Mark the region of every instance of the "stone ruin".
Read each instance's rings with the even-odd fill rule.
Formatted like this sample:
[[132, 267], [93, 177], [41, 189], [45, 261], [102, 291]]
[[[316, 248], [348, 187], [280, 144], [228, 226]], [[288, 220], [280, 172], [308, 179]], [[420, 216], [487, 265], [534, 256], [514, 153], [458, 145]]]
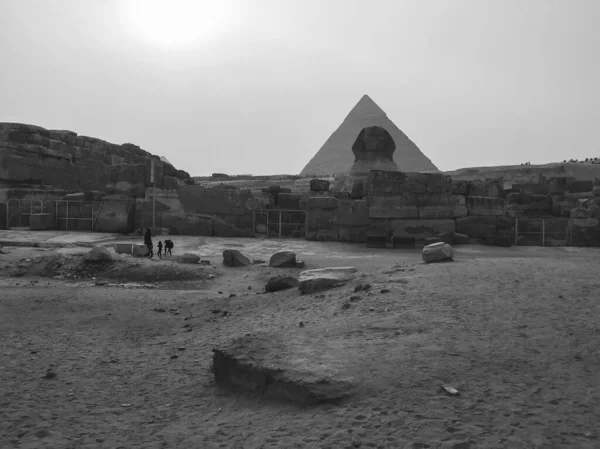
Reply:
[[[515, 178], [508, 187], [503, 178], [483, 180], [458, 180], [442, 173], [409, 173], [398, 171], [393, 159], [396, 149], [395, 141], [386, 129], [375, 124], [360, 129], [346, 152], [354, 154], [354, 163], [348, 174], [333, 181], [314, 179], [302, 189], [274, 185], [258, 190], [221, 186], [210, 188], [190, 183], [189, 175], [132, 144], [117, 145], [66, 131], [51, 131], [30, 125], [0, 124], [0, 229], [7, 225], [7, 199], [40, 200], [50, 201], [68, 199], [82, 201], [68, 210], [70, 215], [87, 217], [81, 223], [88, 227], [93, 210], [89, 203], [101, 201], [102, 207], [95, 221], [95, 232], [127, 232], [152, 225], [154, 191], [151, 185], [151, 160], [156, 168], [156, 224], [171, 234], [232, 237], [253, 237], [266, 226], [255, 220], [254, 211], [300, 211], [292, 221], [299, 226], [283, 228], [282, 236], [305, 238], [311, 240], [365, 243], [371, 235], [381, 242], [421, 242], [446, 236], [451, 240], [468, 238], [505, 246], [515, 243], [515, 227], [530, 237], [521, 236], [518, 244], [566, 244], [564, 236], [555, 238], [569, 226], [568, 244], [575, 246], [600, 246], [600, 181], [577, 181], [565, 176], [519, 182]], [[65, 229], [57, 220], [45, 221], [32, 216], [31, 224], [38, 223], [37, 229]], [[537, 238], [543, 231], [552, 237], [544, 242]]]

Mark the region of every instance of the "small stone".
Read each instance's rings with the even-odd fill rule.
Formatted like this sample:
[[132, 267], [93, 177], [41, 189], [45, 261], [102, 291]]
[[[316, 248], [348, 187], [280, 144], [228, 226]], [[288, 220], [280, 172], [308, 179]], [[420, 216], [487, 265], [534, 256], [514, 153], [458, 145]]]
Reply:
[[369, 307], [369, 311], [374, 311], [376, 310], [372, 307]]
[[223, 292], [222, 291], [218, 291], [218, 294], [223, 294]]
[[171, 355], [170, 358], [171, 359], [177, 359], [178, 357], [178, 356], [174, 354], [175, 355]]
[[178, 347], [177, 349], [180, 351], [182, 351], [186, 350], [186, 347]]
[[299, 327], [304, 327], [305, 325], [302, 321], [299, 323]]
[[53, 371], [49, 370], [48, 370], [44, 376], [41, 378], [48, 379], [52, 379], [56, 377], [57, 375]]
[[228, 298], [232, 298], [238, 296], [236, 294], [232, 293], [228, 296]]
[[390, 289], [381, 289], [380, 293], [381, 292], [383, 294], [385, 294], [390, 292]]
[[166, 309], [162, 308], [154, 308], [153, 311], [157, 312], [162, 313], [166, 312]]
[[361, 297], [357, 295], [354, 295], [350, 297], [349, 300], [353, 302], [356, 301], [358, 301], [362, 299]]
[[342, 309], [349, 309], [351, 306], [352, 305], [348, 302], [344, 302], [342, 305]]
[[250, 290], [253, 288], [250, 286], [248, 286], [247, 289]]

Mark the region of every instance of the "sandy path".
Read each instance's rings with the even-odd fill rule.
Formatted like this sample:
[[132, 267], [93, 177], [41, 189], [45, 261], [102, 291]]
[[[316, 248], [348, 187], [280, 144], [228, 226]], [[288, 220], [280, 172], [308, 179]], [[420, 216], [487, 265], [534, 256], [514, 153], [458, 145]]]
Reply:
[[[0, 299], [0, 447], [107, 448], [358, 448], [599, 448], [597, 426], [600, 419], [600, 325], [598, 318], [600, 311], [600, 252], [580, 251], [562, 259], [539, 257], [466, 258], [450, 264], [422, 265], [406, 259], [394, 267], [374, 267], [367, 277], [375, 294], [361, 294], [348, 310], [341, 307], [353, 294], [351, 285], [317, 296], [299, 297], [295, 291], [255, 296], [268, 274], [257, 267], [224, 271], [210, 290], [226, 289], [239, 295], [229, 301], [204, 292], [127, 290], [113, 288], [3, 287]], [[332, 351], [331, 356], [344, 361], [346, 371], [360, 386], [360, 394], [345, 405], [301, 409], [296, 406], [259, 402], [253, 395], [235, 395], [215, 389], [208, 369], [212, 347], [232, 337], [259, 330], [293, 338], [299, 334]], [[457, 398], [440, 393], [437, 388], [445, 382], [462, 392]], [[233, 314], [226, 318], [210, 313], [213, 308], [227, 309]], [[151, 312], [156, 307], [176, 308], [180, 314]], [[58, 374], [53, 380], [41, 379], [49, 366]]]

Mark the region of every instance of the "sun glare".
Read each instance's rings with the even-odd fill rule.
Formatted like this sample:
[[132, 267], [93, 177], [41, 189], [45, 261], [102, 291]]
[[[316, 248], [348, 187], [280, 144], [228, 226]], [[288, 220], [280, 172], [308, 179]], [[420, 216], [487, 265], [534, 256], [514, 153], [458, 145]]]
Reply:
[[162, 47], [177, 47], [196, 42], [209, 40], [228, 30], [233, 24], [234, 18], [233, 11], [226, 0], [128, 0], [125, 13], [129, 30], [134, 36], [146, 42]]

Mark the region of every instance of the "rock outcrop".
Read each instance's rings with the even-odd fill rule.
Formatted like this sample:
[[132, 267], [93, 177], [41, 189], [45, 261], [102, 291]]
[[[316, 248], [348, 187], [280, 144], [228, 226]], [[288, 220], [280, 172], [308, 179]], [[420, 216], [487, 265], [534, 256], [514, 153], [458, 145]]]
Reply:
[[163, 188], [166, 179], [167, 188], [172, 188], [178, 183], [172, 179], [183, 181], [189, 178], [189, 173], [175, 169], [172, 165], [130, 143], [119, 145], [110, 143], [96, 138], [81, 136], [74, 132], [61, 130], [48, 130], [37, 126], [14, 123], [0, 123], [0, 185], [4, 188], [17, 188], [51, 187], [68, 191], [94, 191], [107, 194], [121, 193], [130, 196], [144, 197], [146, 187], [152, 186], [151, 168], [154, 164], [154, 180], [158, 188]]

